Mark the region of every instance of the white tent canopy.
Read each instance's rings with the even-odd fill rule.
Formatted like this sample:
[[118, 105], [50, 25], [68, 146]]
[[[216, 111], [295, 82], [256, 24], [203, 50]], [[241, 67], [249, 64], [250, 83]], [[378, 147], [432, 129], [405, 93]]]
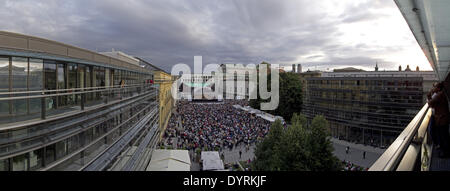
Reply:
[[247, 112], [252, 114], [256, 114], [256, 116], [260, 117], [268, 121], [273, 122], [277, 119], [280, 119], [283, 123], [284, 121], [284, 119], [280, 116], [275, 116], [265, 112], [261, 111], [257, 109], [251, 108], [253, 107], [247, 106], [243, 107], [239, 105], [233, 105], [234, 108], [241, 109]]
[[190, 171], [191, 164], [189, 154], [187, 150], [154, 150], [152, 156], [150, 163], [147, 168], [146, 171]]
[[219, 154], [217, 151], [203, 151], [201, 154], [201, 158], [203, 166], [203, 170], [224, 170], [224, 165], [222, 160], [220, 159]]
[[256, 115], [268, 121], [273, 122], [276, 120], [274, 117], [271, 117], [266, 115], [260, 114], [258, 114]]

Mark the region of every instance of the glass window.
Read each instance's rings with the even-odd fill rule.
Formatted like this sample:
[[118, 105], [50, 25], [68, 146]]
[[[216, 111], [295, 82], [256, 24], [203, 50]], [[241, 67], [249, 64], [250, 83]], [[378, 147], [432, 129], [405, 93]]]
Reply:
[[[0, 92], [8, 92], [9, 90], [9, 58], [1, 57], [0, 58]], [[0, 101], [0, 116], [10, 115], [9, 114], [9, 101]], [[0, 97], [6, 97], [9, 95], [0, 95]]]
[[[86, 66], [85, 70], [86, 80], [86, 87], [92, 87], [92, 67]], [[87, 100], [89, 100], [89, 101], [93, 99], [93, 93], [88, 93], [87, 96]]]
[[109, 69], [105, 69], [105, 86], [110, 86], [110, 70]]
[[56, 159], [60, 159], [66, 155], [67, 155], [68, 151], [67, 145], [66, 142], [67, 140], [66, 139], [58, 142], [57, 141], [55, 148], [56, 146]]
[[[101, 87], [105, 86], [105, 69], [102, 67], [94, 67], [95, 82], [95, 86], [97, 87]], [[96, 92], [96, 99], [99, 100], [101, 99], [102, 92]]]
[[[11, 70], [12, 78], [11, 84], [12, 82], [12, 90], [17, 92], [20, 91], [27, 91], [28, 71], [28, 60], [27, 58], [17, 57], [13, 57], [12, 60], [12, 66]], [[15, 100], [13, 101], [12, 102], [12, 114], [17, 115], [26, 114], [27, 112], [27, 100]], [[21, 95], [12, 95], [15, 96], [23, 96], [23, 94], [19, 94]]]
[[120, 85], [120, 81], [121, 81], [120, 75], [121, 71], [117, 70], [114, 70], [114, 84], [115, 86]]
[[29, 153], [30, 170], [35, 170], [41, 168], [43, 165], [43, 158], [44, 154], [43, 150], [45, 150], [42, 148], [37, 150], [36, 150]]
[[12, 171], [27, 171], [28, 169], [28, 159], [27, 154], [28, 153], [13, 157], [12, 162]]
[[67, 139], [67, 142], [68, 152], [71, 153], [78, 149], [80, 145], [79, 142], [79, 134], [75, 135]]
[[89, 128], [91, 129], [86, 130], [84, 136], [85, 134], [85, 144], [89, 144], [93, 139], [93, 133], [94, 129], [93, 131], [94, 128]]
[[9, 159], [1, 159], [0, 162], [0, 171], [9, 171]]
[[[80, 64], [79, 66], [78, 64], [78, 75], [77, 79], [78, 81], [77, 83], [79, 88], [85, 88], [85, 66]], [[78, 102], [81, 102], [81, 95], [83, 94], [80, 94], [76, 97], [78, 98]], [[83, 91], [85, 91], [84, 89]]]
[[[57, 86], [56, 81], [56, 64], [52, 61], [44, 60], [44, 89], [47, 90], [55, 90]], [[54, 97], [47, 97], [46, 100], [46, 110], [54, 109], [56, 106], [56, 98]], [[52, 93], [48, 93], [46, 94], [50, 94]]]
[[105, 86], [105, 69], [102, 67], [94, 67], [95, 72], [95, 76], [96, 86], [98, 87]]
[[[61, 63], [59, 65], [58, 63], [57, 74], [57, 83], [58, 89], [66, 89], [66, 75], [65, 64]], [[65, 106], [67, 105], [67, 96], [58, 96], [58, 107]], [[63, 92], [57, 92], [60, 93], [65, 93]]]
[[46, 147], [45, 148], [45, 166], [46, 166], [55, 161], [56, 157], [56, 153], [55, 144], [51, 144], [53, 145], [50, 145]]
[[[28, 90], [30, 91], [34, 91], [43, 90], [43, 60], [37, 59], [30, 59], [29, 62], [29, 73], [28, 82], [29, 82], [28, 86]], [[29, 112], [32, 113], [39, 113], [41, 110], [41, 105], [40, 98], [35, 98], [37, 99], [31, 99], [29, 102]], [[40, 93], [35, 93], [37, 94], [29, 94], [32, 95], [40, 95]]]
[[12, 57], [12, 66], [11, 70], [12, 76], [12, 85], [13, 91], [27, 91], [27, 84], [28, 66], [28, 62], [27, 58], [16, 57]]
[[[68, 69], [68, 89], [80, 88], [79, 87], [78, 80], [78, 76], [77, 71], [78, 73], [78, 68], [77, 64], [69, 64], [67, 65]], [[75, 105], [78, 103], [77, 100], [78, 95], [68, 95], [68, 100], [67, 100], [69, 105]], [[71, 90], [68, 92], [72, 92]]]

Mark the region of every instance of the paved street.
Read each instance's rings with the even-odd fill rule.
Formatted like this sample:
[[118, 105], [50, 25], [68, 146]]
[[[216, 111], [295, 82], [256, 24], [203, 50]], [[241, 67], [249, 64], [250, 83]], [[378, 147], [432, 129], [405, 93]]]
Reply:
[[[250, 159], [253, 160], [254, 156], [254, 152], [255, 146], [250, 146], [250, 147], [249, 151], [246, 151], [246, 149], [244, 145], [240, 146], [239, 146], [230, 151], [229, 149], [222, 150], [220, 153], [220, 154], [224, 153], [224, 158], [225, 156], [224, 163], [233, 163], [241, 161], [246, 161]], [[242, 157], [239, 156], [239, 151], [242, 151]]]
[[[342, 160], [350, 161], [350, 162], [359, 166], [365, 167], [368, 168], [380, 157], [385, 150], [386, 149], [381, 149], [369, 146], [365, 146], [361, 144], [356, 144], [336, 139], [332, 139], [333, 144], [334, 148], [334, 152], [335, 156]], [[349, 152], [350, 153], [346, 154], [346, 147], [349, 146], [350, 148]], [[363, 159], [363, 152], [366, 151], [366, 157], [367, 158]]]
[[[333, 154], [341, 160], [349, 161], [356, 165], [368, 168], [380, 157], [385, 150], [369, 146], [365, 146], [360, 144], [355, 144], [336, 139], [332, 139], [334, 150]], [[223, 150], [219, 152], [221, 156], [223, 152], [225, 157], [224, 163], [235, 163], [241, 161], [246, 161], [249, 159], [253, 160], [255, 146], [250, 146], [249, 152], [245, 150], [244, 144], [230, 151], [229, 149]], [[199, 168], [199, 164], [192, 161], [192, 170], [195, 171], [201, 170]], [[347, 155], [345, 151], [347, 146], [351, 147]], [[367, 158], [363, 159], [363, 151], [366, 151], [366, 157]], [[239, 157], [239, 150], [243, 151], [242, 152], [242, 158]]]

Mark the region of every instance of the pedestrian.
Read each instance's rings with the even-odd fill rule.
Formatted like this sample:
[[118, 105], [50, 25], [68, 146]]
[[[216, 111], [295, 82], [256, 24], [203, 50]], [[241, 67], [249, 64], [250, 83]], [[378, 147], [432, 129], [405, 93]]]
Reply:
[[349, 146], [347, 146], [346, 149], [346, 154], [350, 153], [349, 152]]
[[363, 154], [363, 159], [365, 159], [366, 155], [366, 151], [364, 151]]
[[239, 154], [240, 158], [242, 158], [242, 151], [240, 149]]

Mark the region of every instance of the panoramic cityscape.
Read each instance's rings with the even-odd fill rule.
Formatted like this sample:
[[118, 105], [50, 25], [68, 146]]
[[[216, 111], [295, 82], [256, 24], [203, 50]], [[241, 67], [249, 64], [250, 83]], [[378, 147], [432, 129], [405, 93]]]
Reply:
[[[390, 171], [450, 171], [449, 99], [450, 91], [450, 18], [448, 12], [450, 0], [356, 0], [334, 1], [291, 0], [278, 2], [269, 0], [225, 1], [129, 1], [122, 3], [103, 1], [14, 1], [6, 0], [0, 8], [0, 160], [0, 171], [223, 171]], [[271, 179], [258, 175], [257, 188]], [[202, 185], [191, 176], [183, 185]], [[207, 185], [221, 184], [212, 179]], [[235, 183], [242, 179], [227, 178]]]

